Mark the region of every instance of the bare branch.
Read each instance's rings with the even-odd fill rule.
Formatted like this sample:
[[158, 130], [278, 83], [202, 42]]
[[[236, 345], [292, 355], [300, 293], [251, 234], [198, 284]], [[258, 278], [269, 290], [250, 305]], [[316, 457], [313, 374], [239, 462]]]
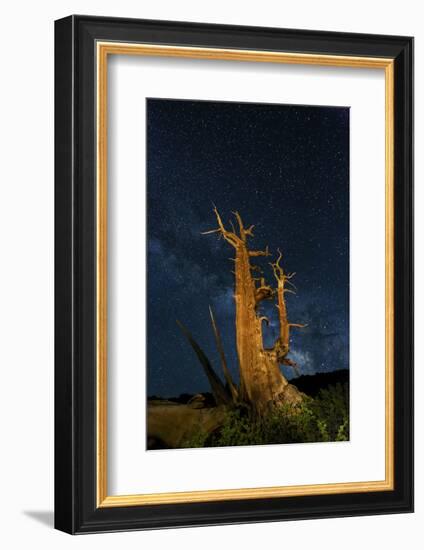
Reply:
[[[249, 228], [245, 229], [242, 219], [238, 211], [234, 211], [233, 214], [236, 218], [238, 223], [239, 229], [239, 235], [243, 242], [246, 242], [246, 237], [249, 236], [253, 237], [253, 230], [255, 226], [253, 225], [249, 226]], [[234, 232], [236, 235], [236, 232], [232, 223], [233, 222], [230, 222]]]
[[[293, 283], [289, 280], [286, 280], [286, 283], [291, 285], [296, 291], [297, 289], [297, 287], [293, 284], [295, 283]], [[287, 277], [285, 278], [287, 279]]]
[[290, 289], [284, 288], [283, 291], [285, 293], [290, 293], [296, 295], [296, 291]]
[[228, 232], [225, 228], [222, 222], [222, 220], [217, 209], [215, 206], [214, 211], [214, 212], [216, 216], [219, 227], [221, 229], [221, 233], [223, 236], [227, 241], [228, 242], [234, 246], [237, 246], [240, 241], [239, 240], [239, 239], [235, 233]]
[[257, 319], [261, 322], [259, 323], [265, 322], [268, 327], [270, 322], [269, 319], [269, 318], [265, 316], [262, 316]]
[[282, 258], [282, 253], [280, 249], [278, 247], [277, 251], [279, 255], [275, 263], [275, 265], [278, 269], [282, 269], [280, 265], [280, 262]]
[[202, 233], [203, 234], [207, 234], [218, 233], [230, 244], [235, 248], [240, 245], [241, 239], [237, 236], [235, 232], [231, 232], [226, 230], [223, 224], [222, 220], [215, 205], [213, 210], [215, 214], [218, 224], [218, 229], [212, 230]]
[[250, 250], [249, 252], [249, 256], [254, 257], [264, 256], [267, 257], [271, 255], [269, 252], [269, 250], [268, 245], [265, 250], [266, 251], [262, 251], [258, 250], [254, 251]]
[[221, 229], [219, 228], [216, 229], [207, 231], [201, 233], [202, 235], [206, 235], [216, 233], [221, 233]]
[[177, 319], [177, 323], [183, 333], [189, 342], [200, 362], [211, 386], [212, 392], [218, 405], [221, 403], [228, 403], [231, 399], [231, 398], [222, 382], [215, 372], [208, 358], [202, 349], [193, 337], [189, 330]]
[[244, 241], [245, 239], [245, 232], [243, 223], [240, 215], [238, 211], [233, 211], [235, 212], [232, 212], [236, 218], [239, 226], [240, 236]]
[[309, 325], [307, 324], [291, 323], [289, 323], [289, 327], [300, 328], [305, 328]]
[[230, 220], [230, 224], [233, 232], [235, 234], [237, 234], [232, 220]]
[[274, 275], [278, 283], [279, 289], [283, 288], [283, 292], [289, 292], [297, 294], [291, 290], [284, 288], [286, 283], [291, 285], [295, 290], [297, 290], [296, 286], [289, 280], [297, 274], [295, 272], [288, 274], [285, 273], [283, 268], [280, 264], [282, 257], [282, 253], [279, 248], [278, 251], [279, 255], [275, 263], [269, 263], [273, 269]]
[[245, 229], [244, 234], [249, 236], [254, 237], [253, 230], [255, 226], [253, 225], [252, 225], [247, 229]]
[[273, 269], [274, 275], [279, 284], [284, 278], [284, 273], [283, 269], [280, 265], [280, 262], [282, 258], [282, 254], [279, 248], [278, 251], [279, 255], [275, 263], [270, 263], [270, 264]]
[[212, 308], [209, 305], [209, 310], [216, 343], [221, 360], [222, 367], [225, 379], [227, 383], [230, 390], [233, 401], [237, 401], [238, 397], [238, 392], [227, 366], [227, 363], [222, 342], [221, 336], [213, 314]]

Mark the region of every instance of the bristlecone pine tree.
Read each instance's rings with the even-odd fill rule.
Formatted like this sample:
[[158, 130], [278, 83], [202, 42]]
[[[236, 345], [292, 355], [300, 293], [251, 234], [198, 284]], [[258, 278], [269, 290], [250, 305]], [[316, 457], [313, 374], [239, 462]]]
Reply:
[[[285, 379], [280, 369], [280, 365], [288, 365], [296, 368], [296, 364], [287, 357], [290, 350], [290, 329], [307, 326], [289, 322], [285, 297], [286, 293], [295, 293], [294, 286], [290, 281], [296, 273], [286, 273], [281, 265], [282, 255], [279, 250], [276, 262], [270, 263], [276, 282], [275, 289], [266, 282], [264, 277], [254, 277], [253, 273], [261, 269], [251, 264], [251, 258], [271, 256], [268, 247], [264, 250], [250, 250], [247, 241], [248, 237], [253, 237], [253, 224], [246, 229], [238, 212], [234, 213], [238, 226], [238, 233], [231, 221], [231, 232], [226, 229], [216, 208], [213, 208], [219, 227], [203, 234], [217, 233], [222, 236], [228, 244], [232, 246], [235, 252], [234, 260], [236, 319], [236, 341], [239, 366], [240, 384], [238, 388], [234, 382], [228, 369], [220, 334], [211, 309], [210, 314], [216, 342], [220, 357], [226, 384], [222, 383], [203, 351], [186, 328], [178, 323], [191, 344], [206, 372], [217, 404], [245, 403], [257, 414], [263, 414], [270, 406], [284, 403], [293, 404], [300, 402], [302, 398], [301, 393]], [[276, 300], [280, 326], [279, 335], [272, 348], [264, 348], [262, 331], [263, 323], [269, 323], [267, 318], [260, 315], [258, 311], [260, 303], [264, 300]]]

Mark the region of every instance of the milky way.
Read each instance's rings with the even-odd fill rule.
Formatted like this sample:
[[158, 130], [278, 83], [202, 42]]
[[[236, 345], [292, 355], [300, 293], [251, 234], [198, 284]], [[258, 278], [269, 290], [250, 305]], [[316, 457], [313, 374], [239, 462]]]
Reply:
[[[148, 289], [147, 319], [148, 331], [147, 379], [149, 395], [171, 396], [208, 390], [208, 383], [195, 355], [176, 324], [177, 318], [187, 326], [219, 371], [219, 361], [209, 320], [208, 305], [212, 306], [222, 335], [230, 369], [237, 379], [237, 361], [235, 339], [232, 261], [233, 249], [215, 234], [201, 235], [205, 231], [215, 228], [216, 222], [212, 209], [216, 204], [225, 224], [231, 219], [231, 211], [238, 210], [246, 225], [255, 224], [254, 238], [249, 241], [252, 248], [261, 249], [268, 245], [274, 255], [279, 247], [283, 253], [283, 268], [297, 273], [293, 280], [297, 288], [297, 295], [288, 295], [287, 304], [290, 322], [309, 324], [306, 328], [292, 331], [291, 356], [298, 364], [302, 375], [349, 368], [349, 109], [342, 107], [321, 107], [148, 99], [147, 106]], [[277, 311], [273, 303], [263, 305], [263, 311], [270, 316], [270, 326], [266, 329], [265, 344], [270, 347], [278, 334]], [[269, 258], [258, 261], [271, 282]], [[282, 370], [289, 378], [295, 375], [290, 366]]]

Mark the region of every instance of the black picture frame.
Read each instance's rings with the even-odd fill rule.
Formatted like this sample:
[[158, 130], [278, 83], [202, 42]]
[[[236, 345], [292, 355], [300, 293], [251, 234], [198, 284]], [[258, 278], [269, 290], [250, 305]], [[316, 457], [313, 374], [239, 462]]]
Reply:
[[[357, 34], [141, 20], [73, 15], [55, 22], [55, 527], [71, 534], [159, 528], [397, 513], [413, 511], [413, 38], [407, 37]], [[95, 140], [96, 124], [96, 46], [98, 40], [159, 44], [291, 52], [329, 55], [389, 58], [394, 60], [394, 319], [394, 489], [389, 491], [334, 494], [138, 506], [98, 507], [96, 493], [96, 148]]]

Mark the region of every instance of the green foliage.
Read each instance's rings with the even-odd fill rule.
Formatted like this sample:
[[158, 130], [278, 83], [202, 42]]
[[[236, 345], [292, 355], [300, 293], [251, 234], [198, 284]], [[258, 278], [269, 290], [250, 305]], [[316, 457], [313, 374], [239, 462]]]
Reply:
[[188, 441], [184, 442], [184, 447], [207, 447], [293, 443], [344, 441], [349, 440], [349, 397], [347, 384], [336, 384], [320, 391], [315, 399], [307, 396], [300, 405], [292, 406], [286, 405], [272, 408], [267, 414], [260, 418], [254, 417], [248, 409], [241, 407], [228, 411], [220, 429], [208, 436], [200, 431]]
[[208, 434], [199, 429], [193, 436], [185, 440], [181, 443], [181, 448], [196, 448], [209, 447], [206, 443], [208, 436]]
[[328, 441], [345, 441], [349, 439], [349, 394], [348, 385], [337, 383], [336, 385], [330, 386], [326, 389], [321, 389], [317, 396], [312, 402], [311, 407], [317, 419], [324, 421], [326, 425], [326, 430], [329, 437]]
[[336, 441], [348, 441], [349, 439], [349, 422], [347, 417], [339, 427], [336, 437]]

